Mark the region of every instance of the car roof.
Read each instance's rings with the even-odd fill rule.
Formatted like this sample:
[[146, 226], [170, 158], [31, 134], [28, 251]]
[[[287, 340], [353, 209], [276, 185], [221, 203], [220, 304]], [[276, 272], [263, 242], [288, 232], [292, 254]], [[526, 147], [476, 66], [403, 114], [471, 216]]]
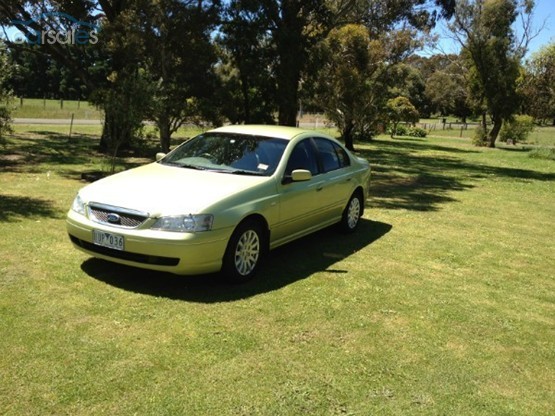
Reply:
[[244, 134], [278, 138], [290, 140], [301, 134], [309, 134], [327, 137], [326, 135], [312, 130], [286, 126], [270, 125], [227, 125], [210, 131], [213, 132], [218, 132], [227, 133]]

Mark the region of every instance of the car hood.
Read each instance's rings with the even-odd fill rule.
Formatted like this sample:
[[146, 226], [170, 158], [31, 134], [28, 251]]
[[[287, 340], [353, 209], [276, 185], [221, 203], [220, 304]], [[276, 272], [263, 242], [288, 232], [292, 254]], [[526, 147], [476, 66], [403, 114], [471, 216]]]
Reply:
[[147, 212], [152, 216], [202, 213], [219, 201], [237, 193], [251, 188], [268, 181], [269, 177], [228, 174], [162, 165], [157, 162], [120, 173], [98, 181], [82, 189], [79, 194], [87, 202], [94, 202]]

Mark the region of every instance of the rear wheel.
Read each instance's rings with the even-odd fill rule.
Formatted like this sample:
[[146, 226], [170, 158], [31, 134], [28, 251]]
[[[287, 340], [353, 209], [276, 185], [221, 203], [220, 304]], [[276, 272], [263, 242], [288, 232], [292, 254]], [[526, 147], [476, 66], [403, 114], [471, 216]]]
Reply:
[[351, 197], [343, 213], [342, 219], [340, 225], [343, 232], [349, 233], [354, 232], [358, 226], [363, 212], [363, 202], [359, 192], [355, 192]]
[[235, 282], [239, 282], [246, 281], [252, 278], [256, 273], [262, 260], [265, 250], [265, 240], [262, 228], [257, 221], [247, 220], [239, 225], [234, 232], [231, 237], [224, 257], [222, 271], [225, 277], [229, 280]]

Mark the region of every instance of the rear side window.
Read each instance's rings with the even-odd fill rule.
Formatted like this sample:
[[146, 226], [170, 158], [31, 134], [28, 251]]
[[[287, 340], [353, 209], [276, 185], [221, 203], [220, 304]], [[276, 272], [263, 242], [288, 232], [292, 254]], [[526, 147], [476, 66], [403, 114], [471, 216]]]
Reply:
[[322, 138], [314, 138], [319, 154], [322, 170], [323, 173], [339, 169], [350, 165], [350, 161], [346, 152], [338, 145], [329, 140]]

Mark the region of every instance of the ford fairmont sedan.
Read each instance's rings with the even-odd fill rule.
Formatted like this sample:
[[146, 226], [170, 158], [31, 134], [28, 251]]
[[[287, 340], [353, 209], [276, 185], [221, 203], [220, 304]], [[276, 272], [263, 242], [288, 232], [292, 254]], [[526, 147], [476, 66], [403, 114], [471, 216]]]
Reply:
[[225, 276], [236, 281], [247, 280], [255, 274], [264, 255], [272, 249], [325, 227], [337, 224], [347, 233], [355, 230], [363, 213], [369, 185], [370, 167], [367, 161], [355, 156], [336, 140], [318, 132], [289, 127], [233, 125], [208, 131], [182, 144], [166, 155], [158, 154], [156, 162], [102, 179], [81, 189], [75, 199], [67, 217], [67, 231], [75, 247], [95, 257], [132, 266], [184, 275], [201, 274], [222, 271]]

